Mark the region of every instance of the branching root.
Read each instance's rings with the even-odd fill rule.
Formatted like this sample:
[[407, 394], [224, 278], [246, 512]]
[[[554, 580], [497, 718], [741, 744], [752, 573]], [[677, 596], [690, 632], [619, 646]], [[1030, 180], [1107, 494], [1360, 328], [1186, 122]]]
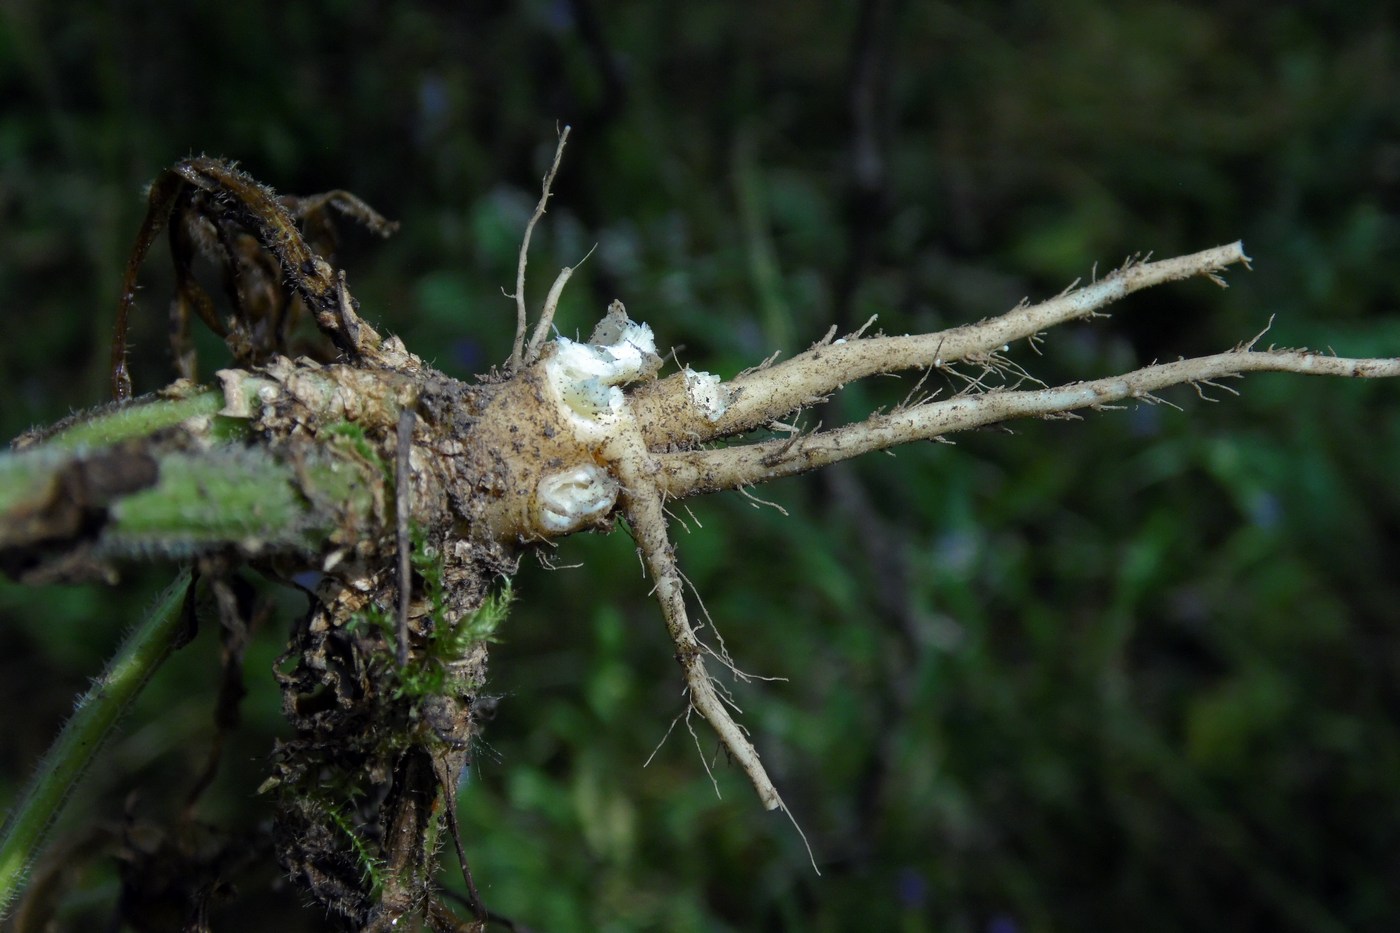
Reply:
[[1123, 400], [1159, 402], [1154, 392], [1177, 385], [1211, 386], [1232, 391], [1216, 381], [1249, 372], [1281, 372], [1361, 378], [1400, 377], [1400, 359], [1351, 359], [1302, 350], [1235, 351], [1149, 366], [1126, 374], [1035, 390], [994, 390], [963, 395], [871, 417], [862, 422], [806, 436], [709, 450], [658, 453], [662, 491], [669, 499], [740, 488], [820, 468], [873, 451], [1020, 418], [1056, 416], [1086, 408], [1103, 409]]

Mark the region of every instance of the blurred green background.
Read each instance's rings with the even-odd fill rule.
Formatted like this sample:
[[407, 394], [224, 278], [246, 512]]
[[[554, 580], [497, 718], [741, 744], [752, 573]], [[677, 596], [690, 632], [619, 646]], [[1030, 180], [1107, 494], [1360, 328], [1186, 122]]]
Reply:
[[[722, 3], [166, 3], [8, 0], [0, 11], [0, 428], [4, 437], [105, 399], [107, 345], [122, 265], [143, 211], [142, 186], [172, 161], [198, 152], [228, 156], [283, 193], [349, 188], [403, 225], [385, 245], [347, 229], [341, 259], [365, 313], [447, 372], [466, 378], [509, 353], [515, 254], [560, 122], [574, 132], [532, 262], [534, 307], [556, 271], [597, 247], [567, 291], [558, 326], [585, 334], [614, 297], [688, 362], [724, 375], [877, 314], [886, 333], [927, 331], [995, 314], [1142, 251], [1162, 257], [1243, 238], [1257, 270], [1147, 292], [1013, 357], [1049, 382], [1231, 347], [1276, 320], [1267, 340], [1362, 355], [1399, 355], [1400, 46], [1393, 3]], [[819, 878], [785, 817], [764, 812], [735, 769], [718, 763], [719, 800], [683, 728], [643, 767], [684, 701], [665, 631], [625, 535], [564, 541], [547, 569], [527, 558], [489, 684], [500, 700], [460, 804], [474, 874], [489, 907], [537, 930], [926, 930], [991, 933], [1073, 930], [1390, 930], [1400, 904], [1400, 386], [1261, 375], [1213, 405], [1176, 390], [1183, 411], [1142, 407], [932, 443], [762, 490], [790, 515], [734, 497], [693, 502], [679, 556], [742, 668], [790, 680], [736, 686], [746, 723], [818, 857]], [[79, 850], [59, 925], [103, 929], [118, 897], [110, 845], [85, 840], [86, 829], [134, 818], [169, 825], [207, 752], [219, 666], [213, 625], [163, 671], [76, 798], [57, 838]], [[135, 567], [118, 588], [0, 589], [0, 799], [8, 802], [85, 682], [168, 571]], [[280, 718], [270, 666], [300, 605], [290, 593], [250, 651], [245, 717], [199, 819], [246, 831], [270, 818], [255, 789]], [[167, 261], [156, 248], [133, 332], [138, 390], [164, 384]], [[316, 930], [324, 920], [285, 894], [236, 902], [213, 915], [214, 929]], [[819, 415], [828, 426], [904, 397], [909, 380], [855, 386]]]

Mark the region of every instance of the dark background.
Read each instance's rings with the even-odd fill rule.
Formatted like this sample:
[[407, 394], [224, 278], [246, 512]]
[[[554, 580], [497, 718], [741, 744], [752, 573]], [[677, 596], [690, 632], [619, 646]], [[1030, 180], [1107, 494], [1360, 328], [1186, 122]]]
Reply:
[[[1047, 382], [1102, 375], [1161, 359], [1225, 349], [1276, 322], [1266, 340], [1360, 356], [1400, 354], [1397, 200], [1400, 188], [1400, 45], [1389, 3], [720, 3], [162, 3], [8, 0], [0, 17], [0, 429], [4, 437], [106, 399], [105, 359], [122, 265], [142, 214], [142, 186], [179, 157], [226, 155], [283, 193], [349, 188], [403, 225], [387, 244], [348, 230], [340, 260], [365, 313], [443, 369], [466, 378], [508, 355], [516, 249], [561, 122], [574, 134], [531, 262], [534, 307], [558, 268], [597, 248], [569, 285], [558, 326], [585, 334], [615, 297], [687, 361], [725, 375], [878, 313], [886, 333], [927, 331], [997, 313], [1139, 253], [1168, 256], [1243, 238], [1257, 271], [1232, 271], [1228, 292], [1194, 281], [1131, 297], [1104, 320], [1052, 332], [1039, 358], [1021, 344], [1012, 356]], [[1186, 388], [1168, 396], [1186, 411], [1144, 407], [976, 434], [763, 489], [789, 517], [734, 496], [695, 503], [679, 556], [743, 668], [790, 680], [737, 687], [748, 727], [817, 854], [817, 878], [796, 833], [720, 761], [718, 800], [693, 743], [679, 727], [648, 767], [641, 766], [684, 704], [672, 652], [626, 536], [564, 541], [547, 570], [527, 560], [488, 687], [502, 698], [460, 805], [476, 879], [489, 906], [539, 930], [1303, 930], [1391, 930], [1400, 888], [1400, 425], [1397, 386], [1260, 375], [1210, 405]], [[119, 588], [0, 589], [0, 800], [8, 800], [115, 640], [170, 571], [135, 567]], [[165, 668], [76, 798], [58, 840], [130, 817], [168, 826], [207, 751], [219, 661], [210, 628]], [[198, 817], [215, 826], [252, 827], [269, 815], [256, 789], [279, 718], [270, 667], [299, 604], [290, 596], [249, 657], [247, 718]], [[157, 248], [132, 334], [139, 391], [170, 379], [164, 332], [169, 263]], [[118, 895], [109, 845], [80, 845], [61, 923], [101, 929]], [[319, 919], [255, 897], [214, 917], [216, 929], [313, 929]], [[910, 381], [874, 380], [821, 414], [828, 426], [904, 396]], [[207, 343], [205, 373], [221, 366], [220, 347]]]

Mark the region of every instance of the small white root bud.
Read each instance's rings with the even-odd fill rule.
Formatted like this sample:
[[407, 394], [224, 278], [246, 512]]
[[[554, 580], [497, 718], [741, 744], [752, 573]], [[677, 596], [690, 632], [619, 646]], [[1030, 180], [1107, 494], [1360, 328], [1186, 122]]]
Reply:
[[587, 464], [548, 475], [541, 480], [537, 489], [535, 518], [539, 528], [553, 535], [563, 535], [578, 531], [595, 524], [611, 512], [616, 503], [620, 486], [601, 466]]
[[713, 423], [719, 420], [728, 408], [731, 400], [730, 391], [716, 374], [685, 369], [684, 372], [687, 394], [692, 404], [707, 420]]

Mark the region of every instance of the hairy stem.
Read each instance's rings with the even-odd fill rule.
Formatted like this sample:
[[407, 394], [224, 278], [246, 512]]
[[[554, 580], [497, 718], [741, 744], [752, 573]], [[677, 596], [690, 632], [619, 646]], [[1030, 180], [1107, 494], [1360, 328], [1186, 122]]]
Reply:
[[181, 606], [190, 583], [190, 570], [182, 569], [170, 586], [158, 597], [146, 618], [131, 631], [105, 670], [79, 700], [73, 714], [11, 810], [0, 833], [0, 916], [18, 893], [46, 835], [67, 799], [118, 721], [174, 647], [181, 629]]
[[148, 396], [126, 403], [116, 403], [97, 410], [72, 416], [45, 430], [22, 436], [14, 442], [17, 449], [25, 449], [40, 444], [48, 448], [69, 450], [105, 446], [134, 438], [144, 437], [159, 431], [203, 419], [201, 434], [214, 440], [230, 440], [243, 436], [246, 424], [237, 419], [218, 417], [225, 404], [225, 394], [215, 389], [201, 389], [188, 396], [167, 398]]

